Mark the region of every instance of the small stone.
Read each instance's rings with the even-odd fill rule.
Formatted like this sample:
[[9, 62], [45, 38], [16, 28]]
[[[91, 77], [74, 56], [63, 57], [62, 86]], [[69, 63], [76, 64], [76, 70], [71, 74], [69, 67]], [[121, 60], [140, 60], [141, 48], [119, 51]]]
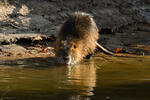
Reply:
[[108, 96], [106, 96], [106, 99], [110, 99], [110, 97]]

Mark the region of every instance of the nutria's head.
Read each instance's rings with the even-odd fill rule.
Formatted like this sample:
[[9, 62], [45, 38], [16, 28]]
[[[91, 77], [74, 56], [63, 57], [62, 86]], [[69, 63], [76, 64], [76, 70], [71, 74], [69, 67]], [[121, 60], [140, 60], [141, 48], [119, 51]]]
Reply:
[[57, 43], [57, 46], [55, 50], [57, 59], [59, 63], [64, 64], [74, 64], [80, 61], [83, 57], [82, 50], [83, 46], [82, 41], [77, 41], [77, 39], [71, 38], [70, 38], [66, 40], [59, 40], [61, 41]]

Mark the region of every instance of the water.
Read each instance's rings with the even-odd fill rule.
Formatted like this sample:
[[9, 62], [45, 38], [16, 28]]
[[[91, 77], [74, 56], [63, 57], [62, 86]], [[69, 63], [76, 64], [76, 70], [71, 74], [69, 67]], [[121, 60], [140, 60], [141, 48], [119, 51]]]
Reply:
[[54, 62], [54, 58], [36, 58], [13, 60], [0, 61], [0, 100], [150, 100], [150, 57], [94, 57], [93, 59], [85, 61], [80, 64], [73, 66], [68, 66], [56, 65]]

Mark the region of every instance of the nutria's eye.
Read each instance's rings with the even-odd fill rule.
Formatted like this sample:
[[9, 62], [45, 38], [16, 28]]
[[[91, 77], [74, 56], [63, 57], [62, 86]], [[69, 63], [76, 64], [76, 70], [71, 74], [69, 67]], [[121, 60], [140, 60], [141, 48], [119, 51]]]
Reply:
[[74, 47], [75, 48], [77, 48], [75, 44]]

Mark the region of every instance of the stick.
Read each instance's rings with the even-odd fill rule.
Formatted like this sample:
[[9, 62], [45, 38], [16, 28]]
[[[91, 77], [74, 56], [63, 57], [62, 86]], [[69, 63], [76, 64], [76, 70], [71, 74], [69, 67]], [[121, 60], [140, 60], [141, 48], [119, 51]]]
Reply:
[[113, 52], [109, 51], [102, 46], [98, 43], [96, 41], [96, 44], [103, 52], [108, 54], [111, 55], [116, 56]]

